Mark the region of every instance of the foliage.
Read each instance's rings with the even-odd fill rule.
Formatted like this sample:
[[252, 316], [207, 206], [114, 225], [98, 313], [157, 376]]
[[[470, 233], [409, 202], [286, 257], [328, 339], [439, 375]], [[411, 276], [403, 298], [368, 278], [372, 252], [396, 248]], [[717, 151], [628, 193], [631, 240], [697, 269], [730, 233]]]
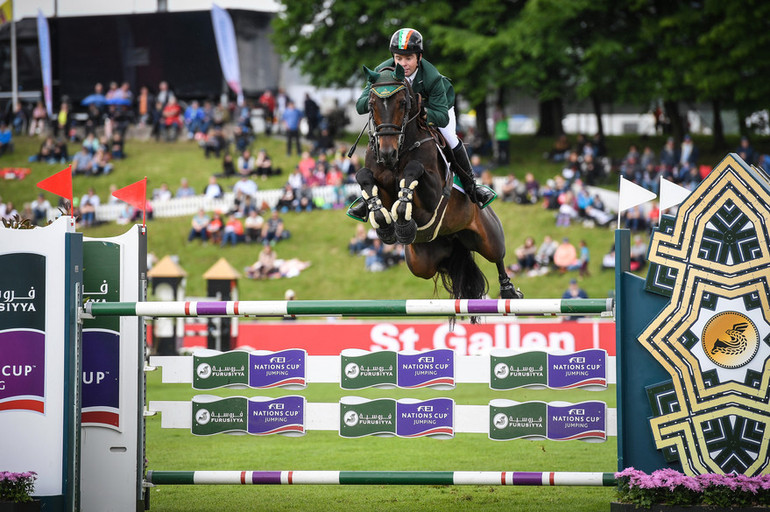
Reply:
[[751, 477], [735, 474], [706, 474], [694, 476], [688, 476], [671, 469], [660, 469], [649, 475], [633, 468], [628, 468], [614, 475], [618, 480], [618, 499], [624, 503], [631, 503], [646, 507], [656, 504], [667, 504], [681, 506], [703, 505], [724, 508], [735, 506], [741, 507], [770, 505], [770, 474]]
[[0, 471], [0, 501], [8, 501], [16, 503], [20, 503], [32, 501], [31, 495], [34, 490], [34, 482], [37, 477], [37, 473], [33, 472], [10, 472]]

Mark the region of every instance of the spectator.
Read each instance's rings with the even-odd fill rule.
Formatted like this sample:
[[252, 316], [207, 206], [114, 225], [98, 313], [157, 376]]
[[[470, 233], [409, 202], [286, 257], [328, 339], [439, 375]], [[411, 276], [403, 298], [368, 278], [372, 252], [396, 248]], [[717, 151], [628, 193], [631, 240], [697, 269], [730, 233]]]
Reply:
[[[512, 172], [507, 177], [501, 189], [501, 194], [503, 202], [514, 202], [519, 204], [522, 202], [525, 188], [518, 180]], [[487, 171], [485, 170], [482, 174]]]
[[239, 219], [231, 215], [227, 217], [227, 221], [223, 229], [223, 233], [221, 247], [223, 247], [228, 243], [234, 246], [239, 242], [243, 242], [245, 238], [243, 225]]
[[323, 127], [317, 137], [313, 145], [312, 153], [316, 155], [324, 154], [334, 148], [334, 141], [327, 127]]
[[308, 138], [315, 139], [318, 135], [317, 131], [321, 118], [320, 106], [310, 97], [309, 93], [306, 92], [304, 102], [304, 115], [307, 120], [308, 126]]
[[187, 137], [189, 141], [196, 137], [199, 133], [203, 133], [205, 116], [205, 113], [197, 100], [193, 100], [184, 111], [184, 125], [187, 131]]
[[567, 190], [558, 196], [559, 209], [556, 220], [556, 226], [565, 227], [570, 227], [571, 221], [578, 218], [577, 202], [573, 192], [571, 190]]
[[111, 158], [114, 159], [124, 159], [126, 156], [124, 150], [124, 141], [123, 137], [119, 131], [116, 131], [112, 137], [110, 148]]
[[20, 135], [25, 132], [28, 124], [27, 113], [24, 108], [21, 102], [17, 101], [16, 105], [14, 107], [13, 113], [11, 121], [15, 135]]
[[217, 183], [216, 176], [210, 176], [208, 184], [204, 191], [204, 197], [211, 199], [218, 199], [223, 197], [224, 193], [221, 186]]
[[13, 148], [12, 133], [12, 129], [3, 121], [0, 125], [0, 157], [7, 152], [12, 152]]
[[51, 204], [45, 197], [43, 193], [39, 193], [36, 199], [30, 204], [33, 214], [33, 223], [36, 225], [44, 225], [46, 224], [52, 208]]
[[235, 166], [232, 155], [228, 152], [224, 154], [222, 165], [222, 172], [219, 176], [227, 178], [231, 177], [235, 175]]
[[261, 235], [262, 243], [273, 245], [282, 239], [287, 238], [288, 233], [285, 232], [283, 220], [279, 216], [279, 212], [275, 208], [272, 212], [270, 217], [263, 226]]
[[181, 178], [179, 187], [176, 192], [175, 196], [176, 198], [191, 197], [195, 195], [195, 191], [189, 184], [187, 178]]
[[641, 235], [634, 235], [634, 242], [631, 246], [629, 255], [630, 259], [630, 269], [632, 272], [640, 270], [646, 265], [647, 259], [647, 244], [642, 239]]
[[271, 245], [265, 245], [260, 252], [258, 259], [254, 264], [246, 269], [247, 277], [254, 279], [264, 279], [268, 278], [279, 271], [276, 264], [277, 255]]
[[622, 216], [625, 220], [625, 224], [626, 228], [632, 231], [644, 231], [646, 228], [646, 222], [644, 213], [642, 207], [637, 205], [623, 212]]
[[52, 157], [53, 159], [53, 163], [59, 163], [63, 164], [67, 163], [70, 159], [68, 152], [68, 149], [65, 137], [61, 137], [56, 139], [54, 144]]
[[255, 174], [255, 158], [253, 157], [248, 149], [245, 149], [237, 159], [237, 171], [240, 176], [244, 176], [248, 177], [252, 174]]
[[539, 201], [540, 195], [540, 185], [531, 172], [525, 174], [524, 188], [525, 186], [525, 196], [526, 202], [531, 204], [535, 204]]
[[387, 268], [385, 262], [385, 251], [381, 240], [378, 238], [373, 241], [373, 245], [363, 251], [365, 258], [365, 270], [372, 272], [379, 272], [384, 270]]
[[162, 202], [170, 200], [173, 196], [171, 192], [167, 183], [162, 182], [159, 189], [153, 190], [153, 200], [158, 201], [162, 201]]
[[45, 107], [42, 101], [38, 101], [35, 106], [32, 113], [32, 119], [29, 126], [29, 136], [44, 134], [45, 132], [48, 119], [48, 115]]
[[274, 174], [279, 174], [279, 172], [274, 172], [272, 165], [272, 161], [270, 157], [265, 149], [260, 149], [255, 160], [256, 173], [262, 180], [266, 180], [270, 176]]
[[81, 221], [83, 226], [89, 227], [95, 224], [95, 213], [96, 209], [100, 204], [100, 199], [95, 193], [93, 188], [89, 188], [87, 194], [83, 195], [80, 201], [79, 207], [81, 215]]
[[684, 136], [681, 146], [679, 158], [679, 164], [682, 165], [688, 164], [693, 167], [697, 167], [698, 154], [698, 150], [689, 134]]
[[113, 169], [113, 166], [109, 160], [109, 156], [106, 151], [100, 148], [101, 149], [97, 150], [92, 159], [92, 164], [91, 171], [92, 175], [98, 175], [102, 174], [106, 175], [111, 173]]
[[252, 209], [246, 218], [244, 224], [246, 241], [251, 243], [260, 241], [261, 231], [264, 224], [264, 219], [258, 213], [256, 209]]
[[588, 297], [587, 293], [581, 288], [580, 288], [576, 279], [571, 279], [569, 283], [568, 289], [562, 294], [562, 299], [587, 299]]
[[258, 185], [244, 173], [239, 180], [234, 184], [233, 188], [233, 192], [236, 194], [241, 193], [246, 196], [250, 199], [255, 200], [258, 189]]
[[562, 135], [558, 137], [554, 143], [550, 152], [544, 155], [545, 157], [554, 162], [561, 162], [565, 160], [569, 154], [570, 150], [569, 142], [566, 135], [562, 134]]
[[224, 225], [221, 213], [218, 211], [214, 213], [214, 214], [206, 228], [207, 232], [207, 236], [213, 243], [217, 244], [221, 243]]
[[71, 124], [71, 118], [69, 110], [69, 105], [66, 101], [62, 102], [54, 124], [54, 136], [58, 137], [60, 136], [66, 138], [70, 136], [69, 132]]
[[610, 270], [615, 268], [615, 258], [616, 260], [615, 251], [615, 246], [613, 243], [608, 253], [603, 256], [602, 263], [602, 270]]
[[175, 141], [177, 138], [183, 126], [182, 116], [182, 112], [181, 108], [178, 104], [175, 97], [171, 96], [162, 110], [163, 125], [165, 132], [165, 141]]
[[672, 171], [677, 165], [679, 160], [677, 152], [674, 143], [673, 137], [669, 137], [663, 147], [661, 151], [660, 158], [660, 164], [664, 169], [668, 171]]
[[535, 261], [540, 269], [548, 269], [553, 262], [553, 258], [558, 245], [550, 235], [546, 235], [543, 241], [535, 253]]
[[584, 239], [579, 242], [579, 254], [578, 265], [568, 269], [571, 270], [578, 270], [581, 277], [590, 276], [589, 266], [590, 260], [590, 252]]
[[154, 108], [155, 100], [154, 96], [149, 91], [148, 86], [142, 86], [140, 89], [140, 93], [137, 98], [136, 107], [137, 120], [141, 126], [151, 125], [153, 116], [152, 112]]
[[82, 144], [87, 150], [89, 155], [92, 156], [100, 146], [100, 142], [96, 137], [94, 133], [86, 135], [84, 139]]
[[203, 144], [205, 158], [209, 158], [212, 153], [218, 158], [219, 158], [222, 151], [226, 149], [227, 145], [227, 142], [224, 136], [222, 129], [217, 127], [213, 127], [208, 130], [205, 142]]
[[288, 182], [284, 187], [282, 195], [280, 196], [276, 206], [276, 209], [284, 213], [295, 208], [298, 205], [295, 203], [297, 200], [294, 189]]
[[509, 146], [510, 142], [510, 135], [508, 131], [508, 120], [500, 108], [498, 108], [494, 115], [495, 120], [494, 129], [494, 133], [497, 150], [497, 161], [498, 165], [503, 166], [508, 165], [510, 160]]
[[86, 146], [82, 146], [81, 151], [74, 156], [72, 163], [72, 174], [75, 175], [79, 174], [86, 175], [92, 174], [93, 161], [93, 157]]
[[296, 142], [296, 154], [301, 154], [300, 135], [299, 131], [300, 123], [304, 113], [296, 108], [293, 101], [288, 101], [287, 107], [283, 113], [283, 123], [286, 130], [287, 138], [287, 156], [291, 156], [292, 152], [292, 142]]
[[516, 248], [515, 253], [518, 264], [518, 271], [527, 271], [533, 269], [536, 263], [536, 258], [537, 248], [533, 237], [529, 236], [525, 240], [524, 244]]
[[757, 164], [757, 155], [751, 144], [747, 136], [741, 136], [740, 144], [736, 151], [736, 152], [747, 164], [752, 165]]
[[553, 257], [554, 264], [561, 273], [565, 273], [567, 270], [574, 269], [576, 264], [578, 264], [577, 251], [575, 247], [570, 243], [568, 238], [565, 237], [555, 250]]
[[267, 135], [271, 134], [274, 121], [274, 116], [276, 105], [276, 99], [272, 92], [268, 89], [263, 92], [263, 94], [259, 97], [258, 102], [261, 106], [263, 108], [265, 124], [265, 128]]
[[161, 111], [167, 104], [172, 99], [176, 100], [174, 92], [170, 88], [166, 81], [161, 81], [159, 84], [159, 89], [158, 93], [156, 97], [156, 101], [160, 103]]
[[188, 238], [188, 242], [190, 242], [196, 238], [200, 238], [204, 243], [207, 242], [208, 237], [207, 228], [210, 220], [203, 209], [201, 208], [196, 215], [192, 218], [191, 225], [191, 229]]
[[244, 128], [240, 126], [236, 126], [234, 129], [233, 140], [236, 151], [240, 154], [245, 150], [251, 145], [252, 139], [248, 132], [244, 130]]
[[471, 163], [471, 169], [473, 173], [474, 177], [479, 178], [483, 172], [483, 171], [488, 170], [486, 166], [482, 164], [481, 157], [477, 154], [473, 154], [470, 159]]

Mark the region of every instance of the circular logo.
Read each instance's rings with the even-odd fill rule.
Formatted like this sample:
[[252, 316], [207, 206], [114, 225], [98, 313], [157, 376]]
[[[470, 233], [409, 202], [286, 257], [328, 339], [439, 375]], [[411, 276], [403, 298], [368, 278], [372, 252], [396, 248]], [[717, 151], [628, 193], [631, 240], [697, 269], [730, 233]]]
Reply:
[[499, 413], [494, 416], [493, 421], [495, 428], [500, 429], [504, 429], [508, 424], [508, 418], [506, 414], [502, 413]]
[[349, 411], [345, 413], [343, 420], [346, 425], [351, 427], [355, 426], [358, 422], [359, 418], [358, 414], [354, 411]]
[[195, 417], [196, 422], [200, 425], [204, 425], [208, 423], [210, 420], [210, 414], [208, 410], [206, 409], [199, 409], [196, 414]]
[[345, 368], [345, 375], [349, 378], [354, 378], [358, 377], [360, 373], [360, 369], [358, 365], [355, 363], [349, 363]]
[[494, 374], [497, 378], [502, 379], [508, 377], [509, 373], [509, 366], [504, 363], [498, 363], [494, 368]]
[[758, 352], [759, 344], [759, 337], [757, 327], [746, 315], [738, 312], [729, 311], [716, 314], [705, 325], [701, 338], [702, 348], [709, 359], [717, 365], [728, 369], [741, 367], [750, 362]]
[[197, 366], [196, 371], [197, 376], [202, 379], [208, 379], [212, 374], [211, 366], [207, 363], [202, 363]]

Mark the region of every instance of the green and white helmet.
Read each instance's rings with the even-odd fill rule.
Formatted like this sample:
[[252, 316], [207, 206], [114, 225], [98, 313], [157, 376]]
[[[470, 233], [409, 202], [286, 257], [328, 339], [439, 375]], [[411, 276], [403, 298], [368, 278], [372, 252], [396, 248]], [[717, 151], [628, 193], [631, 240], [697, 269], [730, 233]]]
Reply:
[[390, 52], [403, 55], [410, 54], [423, 54], [423, 37], [417, 30], [410, 28], [401, 28], [394, 33], [390, 40]]

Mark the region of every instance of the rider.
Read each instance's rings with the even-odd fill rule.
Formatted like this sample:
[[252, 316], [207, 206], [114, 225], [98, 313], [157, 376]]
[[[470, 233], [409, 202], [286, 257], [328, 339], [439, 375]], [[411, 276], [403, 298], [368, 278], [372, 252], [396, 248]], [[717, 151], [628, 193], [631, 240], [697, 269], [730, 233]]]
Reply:
[[[466, 150], [456, 134], [455, 93], [450, 80], [439, 73], [435, 66], [423, 58], [423, 37], [418, 31], [410, 28], [401, 28], [391, 36], [389, 48], [393, 57], [380, 64], [374, 71], [379, 71], [385, 67], [394, 67], [396, 63], [403, 67], [406, 78], [410, 83], [415, 93], [421, 95], [426, 112], [428, 124], [437, 127], [451, 148], [456, 162], [456, 173], [469, 197], [483, 210], [496, 196], [492, 190], [485, 186], [477, 187]], [[372, 83], [368, 82], [357, 102], [356, 107], [359, 115], [369, 112], [369, 97]], [[365, 201], [357, 201], [349, 210], [350, 215], [363, 220], [367, 215], [367, 207]]]

